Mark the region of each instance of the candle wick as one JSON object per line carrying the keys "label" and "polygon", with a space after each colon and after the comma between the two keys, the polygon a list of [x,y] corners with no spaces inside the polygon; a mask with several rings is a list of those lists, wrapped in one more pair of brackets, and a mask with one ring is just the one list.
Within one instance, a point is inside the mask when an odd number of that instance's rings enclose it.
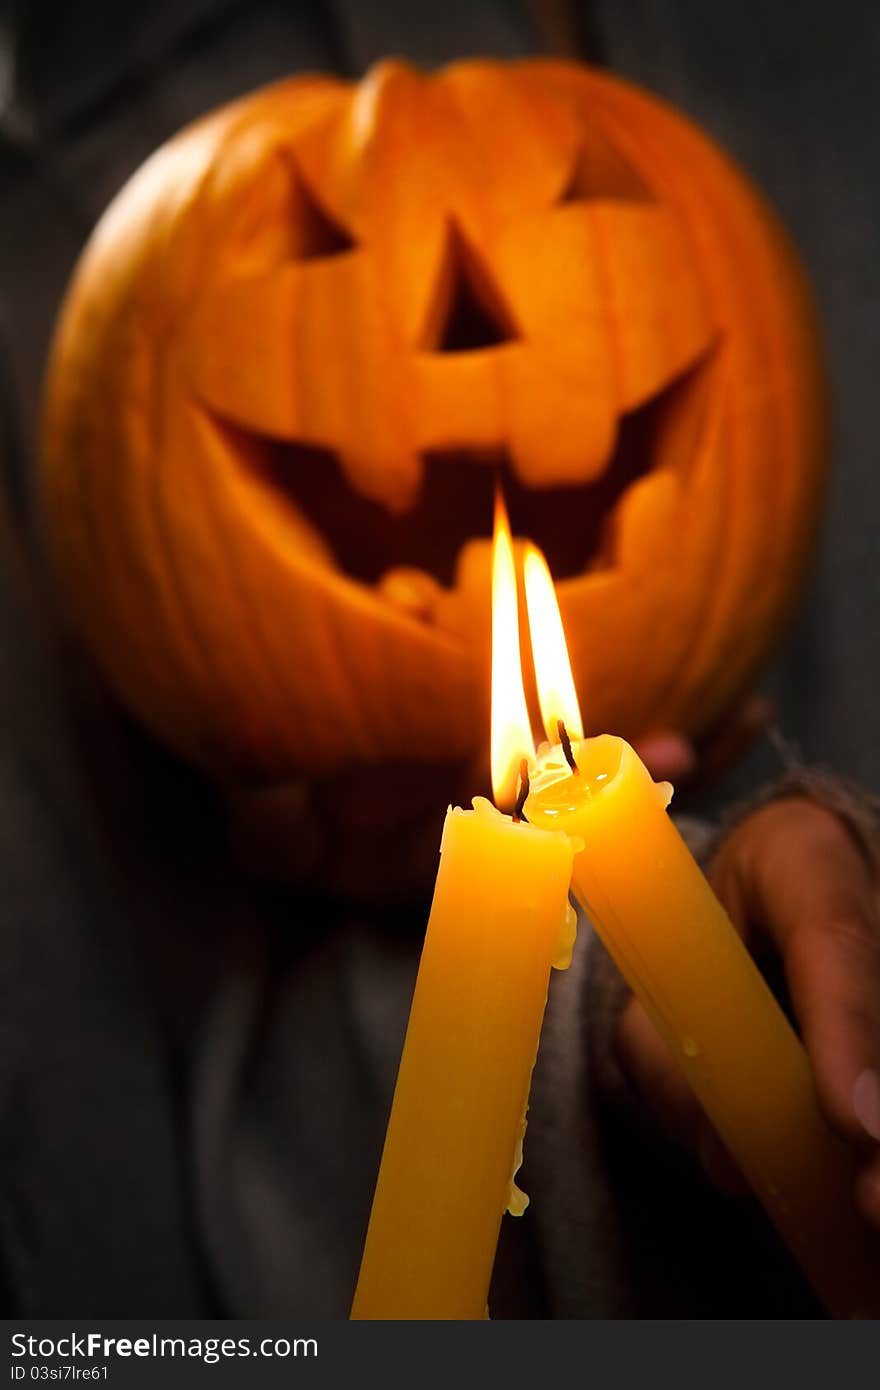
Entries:
{"label": "candle wick", "polygon": [[571,740],[564,723],[562,719],[558,719],[557,724],[558,736],[567,762],[573,773],[578,773],[579,769],[575,760],[572,748]]}
{"label": "candle wick", "polygon": [[512,817],[514,823],[527,822],[524,812],[524,806],[530,792],[530,783],[528,761],[524,756],[520,763],[520,786]]}

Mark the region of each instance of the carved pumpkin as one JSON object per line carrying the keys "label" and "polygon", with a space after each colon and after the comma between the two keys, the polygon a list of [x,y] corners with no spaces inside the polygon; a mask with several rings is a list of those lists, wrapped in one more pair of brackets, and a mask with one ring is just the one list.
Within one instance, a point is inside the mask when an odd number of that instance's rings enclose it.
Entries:
{"label": "carved pumpkin", "polygon": [[810,311],[799,269],[778,223],[751,186],[706,137],[671,109],[621,81],[571,64],[462,62],[429,77],[390,61],[355,85],[313,76],[282,82],[203,119],[161,149],[117,197],[85,250],[62,315],[49,374],[44,453],[45,508],[59,568],[76,617],[117,693],[165,740],[221,777],[258,782],[389,758],[445,759],[467,755],[486,740],[486,556],[493,478],[500,468],[515,531],[544,547],[557,580],[587,726],[633,736],[660,725],[697,733],[714,723],[752,675],[790,606],[812,538],[821,477],[822,392]]}

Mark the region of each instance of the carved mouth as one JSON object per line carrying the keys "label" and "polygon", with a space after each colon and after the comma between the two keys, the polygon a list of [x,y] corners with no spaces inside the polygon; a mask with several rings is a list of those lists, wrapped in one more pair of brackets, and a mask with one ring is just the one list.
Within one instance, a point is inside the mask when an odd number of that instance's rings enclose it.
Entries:
{"label": "carved mouth", "polygon": [[584,484],[538,488],[524,486],[501,449],[492,454],[462,451],[425,454],[425,477],[414,505],[398,515],[353,490],[333,451],[254,435],[224,421],[216,421],[225,432],[240,436],[236,453],[253,477],[315,529],[344,573],[366,584],[374,584],[390,569],[416,566],[447,586],[453,583],[459,552],[469,540],[490,535],[495,477],[501,478],[514,534],[530,538],[543,550],[556,579],[615,566],[615,521],[623,498],[639,479],[665,465],[664,440],[674,416],[705,399],[705,386],[717,351],[714,345],[699,360],[638,408],[620,417],[615,447],[602,476]]}

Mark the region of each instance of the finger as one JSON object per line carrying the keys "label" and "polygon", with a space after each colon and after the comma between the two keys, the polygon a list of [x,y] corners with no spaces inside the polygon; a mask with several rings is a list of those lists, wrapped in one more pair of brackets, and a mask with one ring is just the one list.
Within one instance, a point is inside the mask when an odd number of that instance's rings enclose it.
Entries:
{"label": "finger", "polygon": [[699,1147],[699,1155],[702,1166],[710,1181],[717,1190],[728,1196],[742,1196],[749,1192],[749,1186],[729,1151],[723,1143],[708,1119],[703,1119],[700,1130]]}
{"label": "finger", "polygon": [[679,782],[692,779],[701,783],[713,780],[734,763],[769,725],[775,716],[775,707],[768,698],[752,694],[702,739],[697,748],[685,735],[673,730],[657,730],[644,735],[635,745],[637,752],[656,780]]}
{"label": "finger", "polygon": [[633,997],[623,1011],[618,1026],[616,1042],[618,1060],[643,1105],[669,1139],[698,1158],[707,1176],[714,1186],[727,1195],[739,1195],[747,1189],[744,1179],[699,1105],[686,1080],[640,1002]]}
{"label": "finger", "polygon": [[872,1069],[861,1072],[855,1084],[853,1095],[854,1108],[858,1119],[867,1134],[880,1143],[880,1073]]}
{"label": "finger", "polygon": [[638,999],[632,997],[621,1015],[617,1030],[616,1045],[619,1062],[645,1107],[669,1137],[692,1152],[697,1153],[700,1110],[697,1101],[668,1049]]}
{"label": "finger", "polygon": [[775,707],[772,701],[763,695],[749,695],[728,717],[702,739],[697,749],[697,769],[700,782],[709,782],[719,777],[742,757],[758,736],[767,729],[775,717]]}
{"label": "finger", "polygon": [[644,736],[635,746],[637,752],[655,780],[669,780],[676,782],[688,778],[696,769],[696,755],[692,744],[688,739],[678,733],[661,731]]}
{"label": "finger", "polygon": [[739,858],[748,875],[746,889],[749,917],[767,929],[782,956],[791,999],[812,1063],[820,1101],[831,1123],[848,1138],[865,1141],[869,1135],[858,1111],[873,1103],[871,1082],[862,1079],[880,1068],[880,945],[874,880],[863,856],[841,822],[829,811],[805,799],[775,802],[753,818],[750,849]]}
{"label": "finger", "polygon": [[880,1156],[874,1155],[871,1161],[867,1162],[859,1173],[856,1182],[856,1200],[860,1211],[867,1221],[880,1228]]}

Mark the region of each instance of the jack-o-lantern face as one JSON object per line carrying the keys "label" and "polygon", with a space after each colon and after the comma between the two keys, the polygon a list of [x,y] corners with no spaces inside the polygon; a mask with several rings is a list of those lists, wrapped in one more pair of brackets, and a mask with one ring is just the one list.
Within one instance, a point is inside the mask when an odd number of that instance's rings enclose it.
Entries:
{"label": "jack-o-lantern face", "polygon": [[159,152],[115,201],[83,257],[59,330],[49,383],[45,459],[48,518],[73,606],[114,685],[149,724],[187,754],[225,776],[269,779],[366,760],[464,756],[486,739],[488,548],[493,480],[500,470],[515,531],[543,547],[556,577],[587,726],[635,735],[654,725],[699,732],[713,722],[749,677],[789,606],[812,535],[821,469],[821,388],[808,306],[796,265],[773,216],[725,158],[685,120],[633,88],[571,64],[474,62],[425,77],[399,63],[383,64],[355,88],[326,78],[282,83],[203,120]]}

